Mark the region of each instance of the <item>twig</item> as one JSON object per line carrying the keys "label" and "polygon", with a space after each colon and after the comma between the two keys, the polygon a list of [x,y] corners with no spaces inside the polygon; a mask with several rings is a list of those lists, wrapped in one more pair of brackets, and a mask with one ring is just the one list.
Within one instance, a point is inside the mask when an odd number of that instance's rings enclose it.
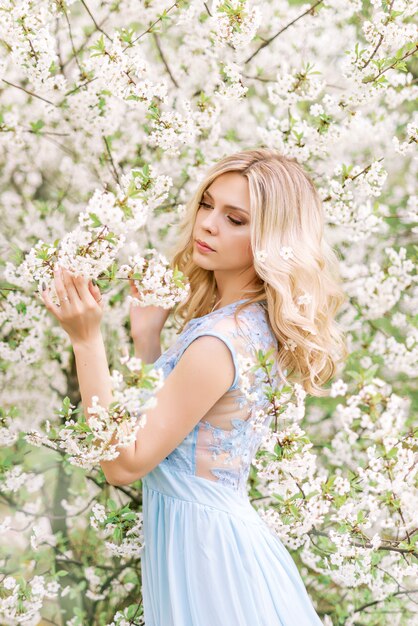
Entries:
{"label": "twig", "polygon": [[86,0],[81,0],[81,2],[84,7],[91,18],[97,30],[104,34],[111,42],[112,39],[101,27],[96,21],[93,15],[87,5],[85,1]]}
{"label": "twig", "polygon": [[51,101],[43,97],[36,94],[36,93],[32,92],[21,86],[12,83],[3,78],[2,77],[3,82],[13,87],[20,89],[30,95],[56,107],[58,106],[58,105]]}
{"label": "twig", "polygon": [[[137,41],[146,34],[161,20],[163,16],[161,16],[156,20],[149,26],[147,30],[146,30],[137,37],[130,42],[123,50],[124,53],[131,45]],[[164,15],[166,15],[175,7],[177,7],[178,2],[174,2],[174,4],[166,10],[164,11]]]}
{"label": "twig", "polygon": [[[353,176],[348,175],[342,184],[343,188],[348,180],[353,181],[365,173],[371,168],[372,164],[370,164],[363,168],[360,172]],[[323,203],[324,202],[330,201],[332,197],[329,195],[323,199]],[[377,159],[377,162],[380,162],[384,160],[384,157],[380,157],[382,158]]]}
{"label": "twig", "polygon": [[[96,31],[94,29],[86,38],[85,40],[77,50],[75,53],[75,57],[76,56],[81,52],[82,52],[91,37]],[[65,66],[69,64],[74,57],[72,57],[68,59],[63,63],[63,68],[65,68]],[[109,18],[110,14],[105,18],[103,19],[99,25],[100,26],[104,24]]]}
{"label": "twig", "polygon": [[72,34],[71,25],[66,11],[64,7],[64,5],[62,5],[63,7],[63,11],[68,27],[72,50],[73,50],[74,58],[78,67],[80,74],[83,75],[83,71],[80,65],[77,54],[76,52]]}
{"label": "twig", "polygon": [[312,6],[289,23],[281,29],[274,35],[261,44],[255,51],[244,63],[245,64],[249,63],[263,48],[267,46],[277,37],[303,17],[308,14],[312,14],[312,12],[318,5],[322,3],[323,0],[318,0]]}
{"label": "twig", "polygon": [[[120,277],[116,276],[112,277],[106,276],[108,277],[102,277],[95,279],[101,281],[109,280],[109,281],[117,279],[120,280],[132,280],[131,278],[125,277]],[[0,287],[0,292],[5,291],[10,291],[19,292],[25,293],[25,290],[21,288]]]}
{"label": "twig", "polygon": [[[395,546],[388,545],[388,546],[381,545],[375,549],[378,551],[386,551],[397,552],[403,555],[405,554],[409,554],[413,556],[418,557],[418,553],[411,549],[399,548]],[[356,542],[350,538],[350,543],[352,546],[369,549],[373,547],[369,540],[362,543]],[[325,532],[313,529],[307,534],[314,534],[312,535],[322,536],[330,539],[329,535]],[[389,541],[388,539],[384,541]]]}
{"label": "twig", "polygon": [[380,600],[377,600],[369,602],[365,604],[364,604],[357,609],[354,610],[353,613],[361,612],[362,611],[366,608],[373,606],[387,600],[387,599],[395,596],[413,593],[418,593],[418,589],[411,589],[413,590],[398,591]]}
{"label": "twig", "polygon": [[112,155],[110,148],[108,144],[107,139],[104,135],[103,138],[106,148],[111,164],[113,172],[114,177],[117,183],[120,185],[120,182],[119,175],[116,168]]}
{"label": "twig", "polygon": [[78,86],[66,93],[65,96],[66,97],[73,94],[74,93],[85,86],[94,81],[97,80],[97,77],[94,77],[90,79]]}
{"label": "twig", "polygon": [[179,88],[179,86],[173,75],[167,62],[164,56],[158,37],[157,33],[153,33],[154,39],[161,58],[166,69],[169,75],[171,80],[176,88]]}
{"label": "twig", "polygon": [[265,78],[257,76],[251,76],[246,74],[242,74],[243,77],[248,79],[261,81],[262,82],[273,82],[276,80],[273,78]]}
{"label": "twig", "polygon": [[73,157],[74,157],[78,156],[76,152],[70,149],[65,146],[47,135],[42,135],[45,139],[53,143],[62,150],[68,154]]}
{"label": "twig", "polygon": [[392,68],[403,60],[416,53],[418,49],[418,45],[417,43],[414,49],[413,49],[402,57],[384,69],[382,70],[376,75],[369,79],[363,79],[363,83],[365,82],[367,83],[376,81],[377,79],[387,71]]}
{"label": "twig", "polygon": [[210,17],[212,17],[212,15],[207,5],[207,2],[204,2],[204,5]]}
{"label": "twig", "polygon": [[[363,70],[367,67],[376,54],[383,41],[385,35],[381,34],[380,35],[378,41],[368,60],[366,61],[360,69]],[[391,0],[388,9],[389,16],[385,23],[386,26],[388,22],[390,17],[390,13],[392,9],[394,1],[395,0]]]}

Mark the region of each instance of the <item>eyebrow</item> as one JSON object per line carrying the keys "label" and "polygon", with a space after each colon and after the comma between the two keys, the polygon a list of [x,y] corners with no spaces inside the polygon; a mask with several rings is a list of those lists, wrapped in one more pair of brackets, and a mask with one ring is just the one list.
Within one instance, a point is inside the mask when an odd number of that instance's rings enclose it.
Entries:
{"label": "eyebrow", "polygon": [[[225,205],[226,208],[237,210],[242,212],[247,215],[249,215],[248,211],[242,208],[230,205]],[[203,195],[207,194],[212,201],[213,201],[213,198],[209,191],[205,190],[203,194]]]}

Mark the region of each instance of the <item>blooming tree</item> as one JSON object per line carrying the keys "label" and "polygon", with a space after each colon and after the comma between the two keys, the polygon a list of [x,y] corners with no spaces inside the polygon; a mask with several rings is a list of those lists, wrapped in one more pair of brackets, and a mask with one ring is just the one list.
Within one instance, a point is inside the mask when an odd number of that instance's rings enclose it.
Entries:
{"label": "blooming tree", "polygon": [[[128,445],[138,433],[162,383],[161,371],[130,355],[127,280],[132,279],[139,290],[138,305],[157,304],[169,309],[188,295],[188,280],[163,256],[176,237],[176,224],[197,181],[218,158],[239,149],[265,145],[299,160],[314,179],[326,210],[328,239],[338,251],[348,299],[338,319],[347,334],[350,356],[325,398],[307,398],[299,384],[278,390],[269,353],[241,362],[241,388],[251,401],[248,371],[255,368],[268,400],[266,412],[255,416],[253,428],[265,429],[263,444],[253,461],[248,488],[252,503],[293,554],[324,625],[417,624],[418,537],[417,444],[412,390],[418,364],[415,256],[418,117],[414,104],[417,97],[417,0],[312,0],[310,4],[294,0],[135,1],[131,0],[0,0],[0,195],[1,199],[0,360],[1,392],[0,415],[0,620],[2,624],[115,625],[143,624],[139,557],[143,546],[140,480],[127,487],[109,486],[98,462],[119,454],[110,442],[115,431],[122,445]],[[97,280],[105,301],[104,335],[111,368],[114,402],[107,412],[94,400],[88,425],[82,414],[73,355],[68,336],[46,311],[39,296],[42,283],[49,284],[54,299],[53,268],[57,260],[73,272]],[[175,339],[174,321],[169,318],[162,336],[164,349]],[[283,246],[279,254],[290,260],[294,250]],[[307,292],[294,306],[311,301]]]}

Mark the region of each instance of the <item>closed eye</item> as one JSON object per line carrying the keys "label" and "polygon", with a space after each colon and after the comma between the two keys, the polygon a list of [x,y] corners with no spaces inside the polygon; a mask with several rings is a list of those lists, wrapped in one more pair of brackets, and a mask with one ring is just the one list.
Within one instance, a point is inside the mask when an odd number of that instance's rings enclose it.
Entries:
{"label": "closed eye", "polygon": [[[238,225],[243,225],[243,222],[238,221],[233,219],[232,217],[228,216],[228,218],[233,224]],[[211,205],[208,204],[204,202],[200,202],[199,204],[199,208],[201,206],[208,208],[212,208]]]}

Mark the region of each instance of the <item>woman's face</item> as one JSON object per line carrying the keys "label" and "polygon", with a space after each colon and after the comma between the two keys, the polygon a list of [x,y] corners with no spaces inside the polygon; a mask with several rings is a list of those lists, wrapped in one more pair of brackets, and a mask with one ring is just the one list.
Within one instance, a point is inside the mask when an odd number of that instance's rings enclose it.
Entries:
{"label": "woman's face", "polygon": [[[218,176],[209,186],[201,199],[201,203],[198,209],[193,231],[193,260],[200,266],[209,270],[235,270],[239,273],[253,267],[253,257],[250,240],[250,199],[247,178],[236,172],[228,172]],[[202,251],[197,244],[197,238],[209,246],[215,251]]]}

